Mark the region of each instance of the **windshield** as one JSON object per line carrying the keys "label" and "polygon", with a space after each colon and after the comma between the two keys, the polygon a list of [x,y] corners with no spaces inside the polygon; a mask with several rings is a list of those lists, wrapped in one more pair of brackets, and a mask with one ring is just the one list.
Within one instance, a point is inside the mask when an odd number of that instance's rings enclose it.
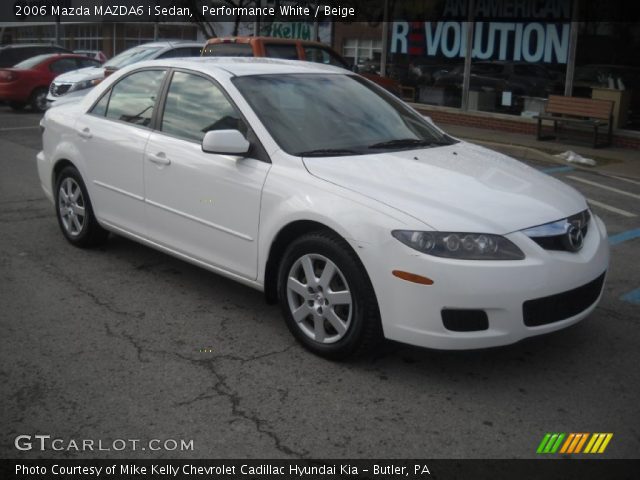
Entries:
{"label": "windshield", "polygon": [[13,66],[12,68],[19,69],[30,69],[36,66],[41,63],[48,58],[52,56],[51,54],[41,54],[43,55],[38,55],[27,59]]}
{"label": "windshield", "polygon": [[453,140],[436,129],[421,116],[391,95],[371,85],[365,80],[353,75],[335,74],[279,74],[236,77],[233,81],[278,144],[287,153],[298,156],[325,156],[352,155],[394,150],[411,149],[453,144]]}
{"label": "windshield", "polygon": [[149,58],[163,48],[161,47],[146,47],[143,46],[139,47],[134,47],[119,54],[104,64],[105,68],[117,69]]}

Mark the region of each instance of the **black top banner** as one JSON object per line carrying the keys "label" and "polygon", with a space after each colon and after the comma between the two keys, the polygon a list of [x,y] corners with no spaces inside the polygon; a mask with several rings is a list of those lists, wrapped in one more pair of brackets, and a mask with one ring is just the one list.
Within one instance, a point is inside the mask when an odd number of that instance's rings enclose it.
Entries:
{"label": "black top banner", "polygon": [[640,2],[619,0],[487,0],[324,0],[320,2],[305,0],[228,0],[224,2],[208,0],[3,0],[0,4],[0,23],[13,22],[146,22],[218,22],[235,21],[240,18],[246,21],[256,20],[271,21],[318,21],[375,22],[399,20],[417,21],[468,20],[470,12],[476,21],[565,21],[640,22]]}

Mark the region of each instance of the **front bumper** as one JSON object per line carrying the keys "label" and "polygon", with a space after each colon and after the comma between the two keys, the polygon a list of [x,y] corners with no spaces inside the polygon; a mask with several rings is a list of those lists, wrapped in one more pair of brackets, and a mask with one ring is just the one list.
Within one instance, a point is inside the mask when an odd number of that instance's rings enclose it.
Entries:
{"label": "front bumper", "polygon": [[[595,293],[597,299],[567,318],[549,320],[543,318],[533,326],[526,326],[522,307],[526,302],[568,292],[591,283],[607,271],[609,263],[609,250],[606,229],[602,221],[594,214],[583,248],[577,253],[544,250],[521,232],[506,235],[525,252],[526,258],[520,261],[463,261],[432,257],[413,250],[392,238],[385,244],[362,253],[378,299],[385,337],[399,342],[436,349],[476,349],[512,344],[525,338],[558,330],[576,323],[590,314],[595,309],[603,290]],[[445,328],[442,317],[442,309],[467,310],[483,310],[488,318],[488,329],[469,332],[452,331]],[[401,270],[428,277],[435,282],[429,286],[407,282],[391,275],[392,270]],[[537,315],[543,315],[539,309]]]}
{"label": "front bumper", "polygon": [[51,182],[52,174],[52,168],[51,164],[48,160],[43,151],[40,151],[36,157],[36,163],[41,186],[44,193],[51,203],[54,203],[54,198],[52,186]]}

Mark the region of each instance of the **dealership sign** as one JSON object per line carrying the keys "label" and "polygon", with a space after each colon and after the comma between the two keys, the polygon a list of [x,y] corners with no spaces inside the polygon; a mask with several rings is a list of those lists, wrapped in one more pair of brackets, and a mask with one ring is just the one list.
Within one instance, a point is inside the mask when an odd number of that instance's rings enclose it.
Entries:
{"label": "dealership sign", "polygon": [[[570,24],[540,23],[475,22],[472,58],[482,60],[502,60],[566,64],[567,60],[570,28]],[[465,22],[411,22],[397,21],[392,24],[391,52],[419,56],[455,58],[466,56],[467,44],[467,30]]]}
{"label": "dealership sign", "polygon": [[[475,19],[471,57],[480,60],[494,60],[554,63],[567,64],[570,34],[571,0],[476,0],[473,13]],[[447,0],[441,13],[442,21],[432,22],[419,22],[397,21],[393,22],[391,32],[391,53],[407,54],[413,56],[419,56],[453,58],[463,58],[467,55],[468,33],[468,23],[459,20],[468,17],[468,3],[464,0]]]}

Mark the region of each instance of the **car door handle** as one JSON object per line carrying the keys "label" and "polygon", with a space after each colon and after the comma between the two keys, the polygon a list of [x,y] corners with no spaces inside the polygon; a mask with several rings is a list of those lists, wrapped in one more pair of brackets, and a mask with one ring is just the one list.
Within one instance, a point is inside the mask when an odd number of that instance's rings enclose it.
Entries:
{"label": "car door handle", "polygon": [[165,153],[161,152],[157,154],[149,154],[147,158],[151,162],[155,164],[160,165],[166,166],[171,164],[171,160],[166,157]]}
{"label": "car door handle", "polygon": [[92,137],[92,135],[90,129],[87,127],[85,127],[85,128],[79,131],[78,130],[78,134],[81,138],[86,139],[91,139]]}

